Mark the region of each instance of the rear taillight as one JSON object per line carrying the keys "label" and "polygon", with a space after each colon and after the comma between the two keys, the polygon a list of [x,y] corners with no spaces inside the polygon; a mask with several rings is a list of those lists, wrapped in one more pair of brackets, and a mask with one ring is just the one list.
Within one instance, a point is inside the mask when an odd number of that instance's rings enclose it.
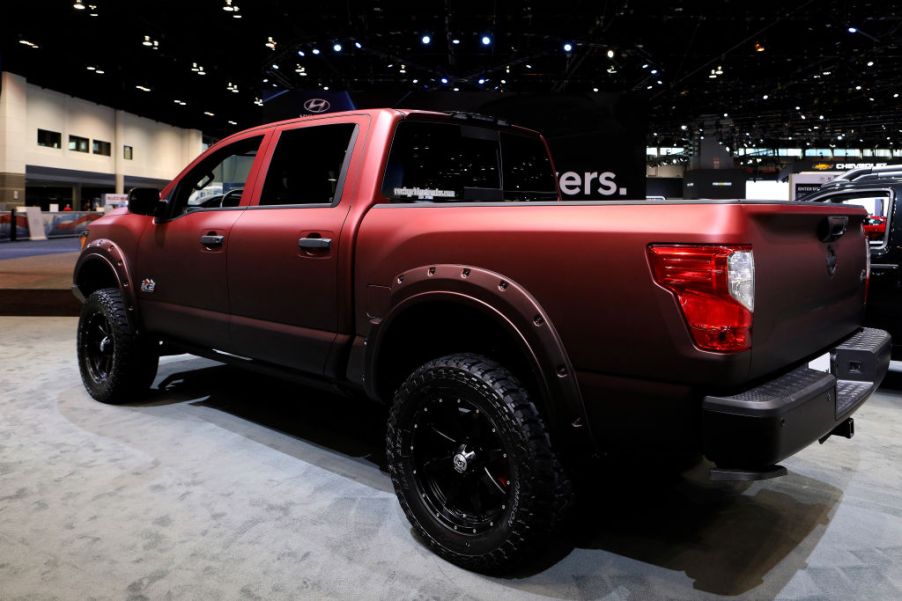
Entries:
{"label": "rear taillight", "polygon": [[677,299],[696,346],[704,350],[723,352],[747,351],[751,346],[751,330],[754,305],[754,257],[750,246],[698,245],[652,245],[647,249],[654,279],[660,285],[673,293]]}

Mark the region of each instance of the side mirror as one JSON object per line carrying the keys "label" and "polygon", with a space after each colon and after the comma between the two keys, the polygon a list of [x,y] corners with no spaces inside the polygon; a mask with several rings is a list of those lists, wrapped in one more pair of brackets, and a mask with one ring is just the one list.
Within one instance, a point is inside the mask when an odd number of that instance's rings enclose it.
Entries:
{"label": "side mirror", "polygon": [[150,216],[154,215],[157,210],[157,205],[161,202],[159,189],[146,187],[138,187],[130,190],[128,194],[128,211],[137,214]]}

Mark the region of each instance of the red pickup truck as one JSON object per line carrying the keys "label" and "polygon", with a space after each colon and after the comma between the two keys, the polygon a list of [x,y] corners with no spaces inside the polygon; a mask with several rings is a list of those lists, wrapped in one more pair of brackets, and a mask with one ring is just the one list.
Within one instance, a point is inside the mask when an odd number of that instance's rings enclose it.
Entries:
{"label": "red pickup truck", "polygon": [[400,503],[414,527],[441,556],[475,570],[505,569],[543,548],[571,495],[568,477],[589,457],[706,455],[716,479],[756,479],[782,474],[778,462],[830,434],[852,435],[851,415],[877,387],[888,369],[890,342],[885,331],[860,328],[869,275],[863,209],[852,206],[750,201],[562,202],[545,140],[535,132],[480,116],[382,109],[309,117],[257,127],[229,137],[206,151],[162,191],[133,189],[128,206],[93,223],[74,275],[74,292],[85,302],[78,327],[78,356],[84,385],[97,401],[120,402],[136,399],[154,380],[160,351],[174,348],[390,404],[386,458]]}

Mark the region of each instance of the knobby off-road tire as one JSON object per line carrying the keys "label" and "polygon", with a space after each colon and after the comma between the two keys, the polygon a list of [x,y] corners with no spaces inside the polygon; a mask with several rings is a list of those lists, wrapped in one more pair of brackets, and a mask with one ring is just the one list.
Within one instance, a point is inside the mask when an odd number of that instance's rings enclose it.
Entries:
{"label": "knobby off-road tire", "polygon": [[157,371],[159,357],[152,343],[137,333],[128,318],[126,306],[121,292],[113,287],[95,291],[88,298],[82,308],[78,325],[77,340],[77,353],[82,382],[91,396],[101,402],[115,404],[137,399],[145,393],[152,383]]}
{"label": "knobby off-road tire", "polygon": [[556,530],[565,507],[569,506],[571,489],[552,448],[544,422],[525,389],[509,371],[496,362],[475,354],[455,354],[430,361],[413,372],[396,393],[387,428],[387,462],[394,487],[402,508],[415,529],[441,557],[468,569],[495,573],[507,571],[541,555]]}

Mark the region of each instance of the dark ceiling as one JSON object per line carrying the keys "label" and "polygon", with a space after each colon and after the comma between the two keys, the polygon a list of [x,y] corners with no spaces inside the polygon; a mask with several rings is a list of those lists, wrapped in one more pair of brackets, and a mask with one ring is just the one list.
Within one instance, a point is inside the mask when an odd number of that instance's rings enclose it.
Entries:
{"label": "dark ceiling", "polygon": [[902,137],[902,1],[812,0],[791,3],[724,0],[717,2],[553,1],[459,1],[403,3],[383,1],[307,2],[271,0],[209,0],[197,2],[162,0],[83,0],[84,10],[75,9],[75,0],[35,0],[4,6],[0,29],[0,66],[37,84],[167,122],[199,129],[216,136],[261,122],[263,110],[254,102],[277,89],[300,88],[377,92],[400,102],[413,89],[497,90],[498,94],[630,92],[649,105],[649,145],[683,144],[697,130],[702,114],[717,114],[719,135],[736,146],[748,139],[753,145],[899,147]]}

